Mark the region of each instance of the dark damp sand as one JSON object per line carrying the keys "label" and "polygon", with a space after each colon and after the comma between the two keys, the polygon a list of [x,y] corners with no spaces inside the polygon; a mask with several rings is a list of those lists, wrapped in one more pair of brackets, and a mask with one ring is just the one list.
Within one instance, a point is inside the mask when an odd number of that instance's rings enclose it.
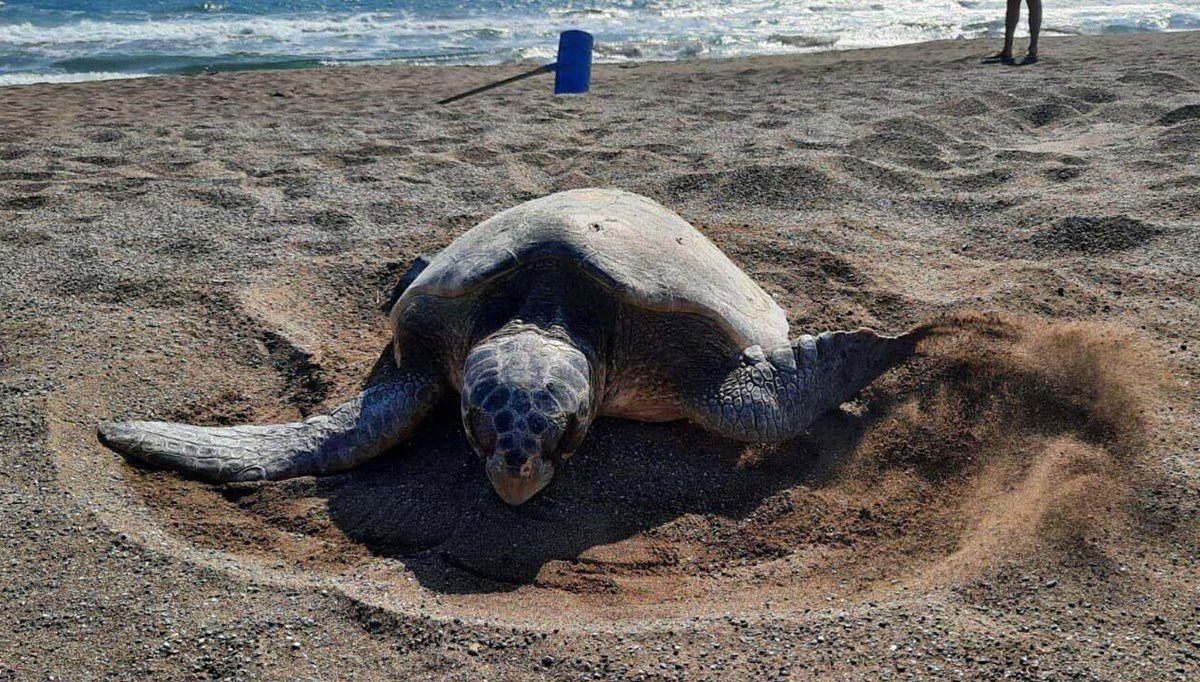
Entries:
{"label": "dark damp sand", "polygon": [[[1184,34],[1047,40],[1036,68],[979,65],[998,44],[964,41],[795,57],[598,67],[588,97],[552,100],[546,78],[440,109],[433,100],[512,73],[512,68],[352,68],[0,89],[0,670],[0,679],[647,679],[1197,679],[1200,675],[1200,482],[1196,339],[1200,328],[1200,37]],[[593,184],[647,193],[694,222],[786,307],[796,332],[868,325],[895,332],[930,315],[971,309],[1001,316],[970,319],[801,439],[777,448],[739,447],[686,426],[602,421],[552,489],[517,511],[495,502],[448,406],[399,451],[342,477],[221,488],[132,467],[94,442],[97,421],[156,416],[211,424],[298,418],[351,395],[388,339],[382,310],[406,265],[498,210],[552,191]]]}

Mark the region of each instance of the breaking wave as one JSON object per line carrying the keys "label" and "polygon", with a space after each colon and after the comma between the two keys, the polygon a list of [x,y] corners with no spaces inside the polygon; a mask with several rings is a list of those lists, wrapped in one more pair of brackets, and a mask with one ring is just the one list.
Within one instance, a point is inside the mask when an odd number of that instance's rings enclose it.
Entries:
{"label": "breaking wave", "polygon": [[[355,3],[359,11],[332,10],[309,0],[252,0],[233,7],[221,3],[73,0],[45,9],[0,4],[0,83],[97,79],[132,74],[180,73],[200,69],[229,70],[278,65],[310,65],[397,61],[424,64],[498,64],[552,58],[557,33],[572,27],[596,34],[598,61],[609,62],[778,54],[882,46],[931,40],[996,36],[1003,30],[1003,0],[898,0],[889,4],[864,0],[828,0],[796,3],[779,0],[651,0],[575,2],[568,0],[519,0],[515,2],[448,3],[443,0],[416,0],[403,4],[374,0]],[[1200,8],[1189,2],[1140,2],[1136,0],[1067,0],[1047,6],[1043,29],[1050,34],[1103,34],[1200,28]],[[86,68],[90,59],[120,64],[119,68]]]}

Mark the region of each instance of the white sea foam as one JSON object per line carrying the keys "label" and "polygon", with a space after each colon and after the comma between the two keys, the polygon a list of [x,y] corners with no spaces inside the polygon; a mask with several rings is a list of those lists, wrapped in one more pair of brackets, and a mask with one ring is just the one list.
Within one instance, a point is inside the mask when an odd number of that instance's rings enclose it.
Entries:
{"label": "white sea foam", "polygon": [[142,73],[108,72],[84,72],[80,73],[0,73],[0,86],[21,85],[44,83],[69,83],[93,81],[123,79],[143,78],[153,75]]}
{"label": "white sea foam", "polygon": [[100,43],[157,42],[256,41],[277,42],[302,41],[311,36],[356,35],[387,32],[420,33],[423,24],[403,16],[390,16],[369,13],[339,17],[238,17],[231,15],[209,18],[205,16],[176,20],[115,21],[86,19],[66,25],[42,26],[27,22],[5,26],[0,34],[0,44],[31,47],[62,46],[81,43]]}

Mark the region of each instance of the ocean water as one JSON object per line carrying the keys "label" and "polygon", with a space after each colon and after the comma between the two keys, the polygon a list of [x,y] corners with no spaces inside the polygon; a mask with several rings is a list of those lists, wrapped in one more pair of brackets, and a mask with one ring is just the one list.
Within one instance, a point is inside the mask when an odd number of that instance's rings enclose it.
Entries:
{"label": "ocean water", "polygon": [[[59,82],[220,70],[311,67],[344,63],[495,64],[532,60],[553,61],[558,32],[571,28],[591,31],[596,37],[596,60],[607,62],[790,53],[880,46],[929,40],[1003,35],[1004,0],[249,0],[0,0],[0,85],[53,81]],[[1100,34],[1200,29],[1200,0],[1046,0],[1043,34]]]}

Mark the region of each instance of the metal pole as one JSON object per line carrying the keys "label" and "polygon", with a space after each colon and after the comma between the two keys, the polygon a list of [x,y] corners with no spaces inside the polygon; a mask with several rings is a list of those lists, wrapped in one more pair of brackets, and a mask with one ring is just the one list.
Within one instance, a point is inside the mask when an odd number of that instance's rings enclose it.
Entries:
{"label": "metal pole", "polygon": [[482,86],[466,92],[455,95],[437,102],[437,104],[442,105],[457,101],[464,98],[501,86],[521,80],[542,73],[554,71],[556,64],[548,64],[550,65],[540,66],[533,70],[496,82]]}

